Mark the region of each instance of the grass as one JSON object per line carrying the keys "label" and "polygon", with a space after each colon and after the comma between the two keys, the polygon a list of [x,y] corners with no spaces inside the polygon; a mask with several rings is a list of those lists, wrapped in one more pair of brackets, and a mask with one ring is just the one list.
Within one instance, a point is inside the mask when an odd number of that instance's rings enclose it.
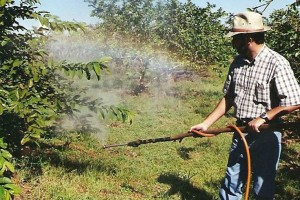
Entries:
{"label": "grass", "polygon": [[[154,138],[175,135],[188,130],[190,126],[200,122],[212,109],[221,97],[222,81],[210,78],[192,82],[188,81],[180,81],[167,88],[162,87],[137,96],[122,93],[123,103],[136,113],[133,124],[115,122],[107,120],[107,138],[98,138],[104,134],[72,133],[66,133],[43,139],[41,147],[17,162],[18,171],[13,179],[22,187],[23,193],[17,198],[29,200],[120,200],[149,199],[173,200],[182,199],[191,200],[195,199],[210,200],[218,198],[218,189],[224,174],[232,134],[224,134],[211,138],[186,138],[181,143],[173,142],[157,143],[139,146],[135,148],[126,146],[107,149],[102,148],[103,144],[125,143],[133,140]],[[280,166],[277,195],[284,199],[296,199],[299,194],[299,174],[288,169],[291,165],[289,156],[297,153],[300,148],[298,144],[290,144],[289,151],[284,154],[284,160]],[[230,114],[218,121],[213,127],[222,127],[234,122]]]}

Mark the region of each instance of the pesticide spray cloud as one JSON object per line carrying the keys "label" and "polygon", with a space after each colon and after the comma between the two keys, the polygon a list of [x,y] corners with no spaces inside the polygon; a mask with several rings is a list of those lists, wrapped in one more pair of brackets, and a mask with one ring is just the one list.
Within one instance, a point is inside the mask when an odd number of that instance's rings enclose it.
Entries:
{"label": "pesticide spray cloud", "polygon": [[[138,95],[146,90],[150,88],[153,95],[162,95],[170,89],[175,78],[182,73],[185,77],[188,72],[181,70],[181,63],[172,62],[167,55],[157,51],[151,53],[143,51],[139,48],[123,43],[117,38],[114,40],[108,40],[105,36],[85,35],[77,34],[71,35],[60,34],[52,36],[48,43],[47,49],[51,58],[58,61],[66,61],[72,63],[81,62],[85,63],[108,56],[114,59],[109,65],[111,74],[106,76],[105,73],[99,82],[95,77],[90,80],[74,78],[72,86],[78,90],[84,91],[81,95],[90,100],[101,98],[104,105],[119,105],[125,100],[121,97],[124,93],[134,95]],[[95,130],[97,136],[102,141],[106,139],[106,126],[102,124],[98,115],[86,108],[81,108],[76,118],[67,118],[62,121],[60,128],[69,131],[78,131],[79,128]]]}

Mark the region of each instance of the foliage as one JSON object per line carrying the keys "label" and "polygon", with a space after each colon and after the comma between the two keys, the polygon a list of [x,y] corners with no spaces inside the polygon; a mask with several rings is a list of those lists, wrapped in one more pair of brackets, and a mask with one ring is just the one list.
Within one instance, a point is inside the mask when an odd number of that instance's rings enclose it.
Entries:
{"label": "foliage", "polygon": [[281,54],[286,57],[289,61],[293,69],[298,80],[300,81],[300,20],[299,22],[300,16],[300,12],[299,8],[295,5],[291,5],[286,8],[280,9],[273,12],[270,16],[269,22],[273,29],[267,34],[268,38],[269,44],[273,49]]}
{"label": "foliage", "polygon": [[[104,117],[107,112],[112,113],[121,120],[127,120],[129,111],[125,109],[118,108],[102,105],[98,102],[85,102],[77,96],[70,95],[69,82],[62,80],[66,79],[57,70],[62,69],[71,77],[75,76],[82,78],[84,71],[86,79],[90,79],[92,71],[99,80],[102,70],[107,70],[106,64],[111,60],[105,58],[86,63],[58,63],[49,59],[44,47],[48,35],[53,31],[76,31],[85,29],[85,25],[72,22],[64,22],[47,12],[43,11],[35,11],[38,0],[21,0],[17,2],[10,0],[0,1],[0,75],[0,119],[1,125],[0,132],[0,136],[7,145],[8,150],[17,155],[21,149],[21,145],[39,140],[44,133],[52,126],[57,118],[62,114],[72,114],[78,105],[90,106],[94,111],[99,111]],[[0,197],[10,198],[17,192],[13,193],[14,187],[10,185],[9,179],[2,173],[0,176],[3,184],[9,184],[0,188]],[[40,27],[36,28],[32,31],[28,30],[19,23],[20,19],[34,19],[40,21]],[[2,166],[3,173],[7,169],[13,172],[12,163],[8,160],[4,160],[8,154],[6,150],[2,150],[3,159]],[[6,149],[6,145],[0,147]],[[100,108],[94,109],[97,105]]]}
{"label": "foliage", "polygon": [[170,1],[161,8],[160,17],[157,21],[157,26],[155,30],[160,39],[162,39],[169,50],[175,52],[179,57],[189,61],[189,64],[194,68],[204,66],[208,67],[209,65],[214,64],[218,61],[228,60],[228,56],[230,55],[230,46],[227,40],[223,37],[225,29],[221,22],[222,17],[226,16],[226,14],[220,7],[217,11],[213,11],[215,6],[208,3],[205,8],[198,7],[190,1],[184,4],[182,4],[176,1]]}
{"label": "foliage", "polygon": [[15,171],[15,169],[12,163],[11,162],[12,156],[6,149],[8,144],[3,141],[3,138],[0,138],[0,198],[5,200],[10,199],[11,196],[19,194],[21,191],[19,187],[12,183],[12,181],[8,176],[7,178],[7,174],[16,172]]}
{"label": "foliage", "polygon": [[[101,70],[108,70],[106,65],[111,59],[105,58],[86,63],[56,63],[49,59],[43,47],[46,41],[47,35],[45,34],[52,30],[65,31],[76,31],[79,29],[83,30],[85,26],[71,22],[63,22],[46,12],[35,12],[32,4],[39,1],[21,1],[19,6],[14,5],[14,1],[7,1],[3,9],[2,21],[1,46],[1,98],[0,110],[1,118],[5,120],[7,116],[13,116],[15,120],[20,121],[19,132],[23,134],[22,145],[32,139],[38,139],[44,130],[52,124],[58,114],[65,113],[71,113],[78,102],[74,97],[68,97],[68,87],[65,83],[59,82],[64,78],[56,70],[63,69],[66,75],[72,77],[77,76],[82,79],[84,72],[87,79],[91,79],[91,72],[93,71],[99,81],[102,74]],[[38,19],[41,25],[35,32],[28,31],[20,25],[16,18]],[[19,15],[18,9],[25,9],[24,15]],[[19,30],[26,31],[25,33],[18,33]],[[2,133],[3,134],[16,134],[14,133]],[[125,110],[121,115],[126,114]],[[9,122],[6,126],[11,126]]]}
{"label": "foliage", "polygon": [[225,29],[221,22],[222,18],[227,15],[220,7],[217,11],[213,11],[216,5],[207,4],[205,8],[198,7],[190,1],[186,3],[181,3],[177,0],[158,1],[152,0],[144,0],[140,1],[128,0],[86,0],[94,8],[92,15],[100,18],[101,22],[100,27],[104,29],[107,33],[111,33],[132,38],[132,41],[136,43],[150,43],[154,49],[166,49],[174,55],[176,59],[184,60],[190,69],[199,69],[212,64],[226,60],[228,63],[228,58],[232,52],[228,41],[223,36]]}

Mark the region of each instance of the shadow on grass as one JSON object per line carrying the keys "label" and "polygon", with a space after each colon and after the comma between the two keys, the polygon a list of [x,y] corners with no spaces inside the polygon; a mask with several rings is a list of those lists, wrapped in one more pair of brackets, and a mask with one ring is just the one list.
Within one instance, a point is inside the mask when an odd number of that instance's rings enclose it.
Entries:
{"label": "shadow on grass", "polygon": [[177,152],[180,157],[185,160],[191,159],[190,158],[190,157],[189,153],[195,151],[195,148],[191,148],[181,147],[177,149]]}
{"label": "shadow on grass", "polygon": [[177,174],[168,173],[164,173],[159,176],[157,180],[158,180],[158,182],[170,185],[170,189],[168,191],[161,195],[162,197],[166,197],[178,194],[180,195],[182,200],[200,200],[198,199],[205,200],[212,200],[213,198],[211,195],[204,190],[200,189],[196,187],[191,183],[189,178],[181,177]]}

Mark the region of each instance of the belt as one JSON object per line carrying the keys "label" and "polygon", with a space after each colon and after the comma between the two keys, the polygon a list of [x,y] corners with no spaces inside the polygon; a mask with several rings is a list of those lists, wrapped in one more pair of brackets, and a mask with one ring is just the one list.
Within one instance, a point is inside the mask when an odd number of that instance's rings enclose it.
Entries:
{"label": "belt", "polygon": [[[249,122],[253,120],[255,118],[243,118],[241,119],[237,119],[236,124],[238,126],[247,126]],[[274,124],[283,122],[279,119],[274,119],[271,121],[266,122],[266,124]]]}

